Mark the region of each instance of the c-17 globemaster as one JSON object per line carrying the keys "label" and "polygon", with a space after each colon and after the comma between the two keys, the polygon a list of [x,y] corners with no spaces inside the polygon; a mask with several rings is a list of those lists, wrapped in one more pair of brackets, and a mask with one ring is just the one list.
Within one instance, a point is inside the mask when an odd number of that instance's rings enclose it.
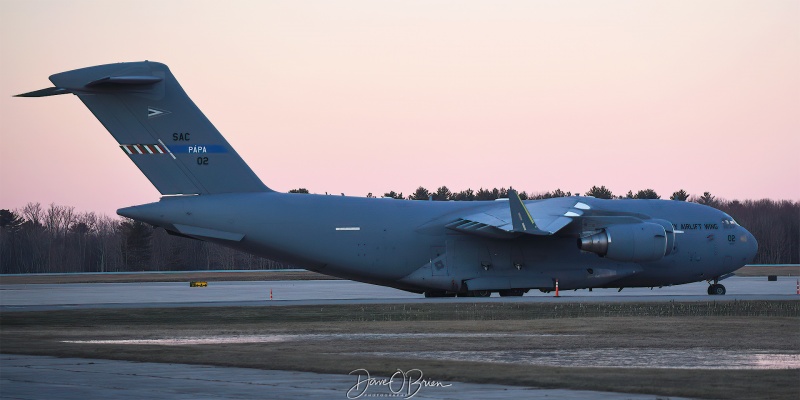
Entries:
{"label": "c-17 globemaster", "polygon": [[71,93],[78,96],[118,142],[121,149],[163,195],[158,202],[119,209],[118,214],[162,228],[172,234],[211,242],[330,275],[424,294],[428,296],[490,296],[493,291],[503,296],[521,296],[532,288],[550,292],[558,284],[561,289],[656,287],[702,281],[709,282],[708,294],[721,295],[727,291],[718,281],[754,259],[757,248],[756,238],[724,212],[697,203],[663,200],[609,200],[578,196],[522,201],[513,189],[503,201],[408,201],[337,196],[279,193],[265,186],[186,94],[166,65],[148,61],[95,66],[51,75],[53,87],[19,95],[23,97],[39,97]]}

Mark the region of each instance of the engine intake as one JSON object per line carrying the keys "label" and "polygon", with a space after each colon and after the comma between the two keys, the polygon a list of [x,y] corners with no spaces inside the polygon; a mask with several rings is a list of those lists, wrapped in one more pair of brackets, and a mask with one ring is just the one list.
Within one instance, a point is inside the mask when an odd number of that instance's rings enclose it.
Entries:
{"label": "engine intake", "polygon": [[667,232],[661,224],[644,222],[643,223],[610,225],[599,232],[580,237],[577,242],[581,250],[598,254],[599,256],[618,261],[633,262],[642,262],[655,261],[665,256],[668,252],[667,247],[668,243]]}

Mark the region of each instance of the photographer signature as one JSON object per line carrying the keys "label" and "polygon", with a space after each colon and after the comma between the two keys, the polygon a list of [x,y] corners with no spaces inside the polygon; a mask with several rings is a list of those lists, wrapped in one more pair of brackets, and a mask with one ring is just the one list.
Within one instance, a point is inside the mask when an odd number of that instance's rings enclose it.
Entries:
{"label": "photographer signature", "polygon": [[[352,375],[357,374],[357,382],[347,391],[347,399],[357,399],[363,397],[379,396],[382,397],[401,397],[405,399],[409,399],[413,397],[424,387],[449,387],[453,384],[445,384],[441,382],[430,379],[423,379],[423,372],[418,369],[411,369],[407,371],[398,370],[388,378],[372,378],[366,369],[361,368],[352,371],[348,374]],[[390,393],[376,394],[368,394],[367,391],[371,386],[383,387],[389,390]]]}

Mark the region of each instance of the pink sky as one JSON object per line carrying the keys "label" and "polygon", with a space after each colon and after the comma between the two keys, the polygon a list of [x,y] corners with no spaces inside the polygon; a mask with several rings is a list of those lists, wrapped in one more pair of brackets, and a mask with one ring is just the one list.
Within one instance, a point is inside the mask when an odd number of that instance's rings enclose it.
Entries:
{"label": "pink sky", "polygon": [[559,189],[583,193],[593,185],[605,185],[617,194],[653,187],[664,199],[680,188],[696,195],[706,191],[725,199],[800,199],[800,1],[279,1],[136,1],[4,1],[0,2],[0,208],[18,208],[29,202],[54,203],[113,215],[117,208],[158,200],[158,193],[75,96],[23,99],[9,96],[50,86],[48,75],[91,65],[148,59],[167,63],[191,97],[268,186],[280,192],[303,186],[316,193],[379,194],[392,190],[409,193],[421,184],[431,190],[444,184],[454,191],[470,188],[511,186],[534,193]]}

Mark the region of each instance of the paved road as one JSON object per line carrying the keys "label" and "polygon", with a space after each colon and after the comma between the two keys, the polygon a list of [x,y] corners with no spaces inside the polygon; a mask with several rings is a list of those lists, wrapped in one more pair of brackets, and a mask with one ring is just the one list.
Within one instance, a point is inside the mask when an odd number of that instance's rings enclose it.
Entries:
{"label": "paved road", "polygon": [[796,292],[796,279],[792,277],[779,277],[777,282],[770,282],[764,277],[733,277],[724,281],[728,294],[724,296],[710,296],[706,294],[707,284],[703,282],[660,288],[630,288],[618,293],[616,289],[561,291],[559,298],[533,290],[521,298],[469,298],[447,298],[427,299],[420,295],[384,287],[344,280],[299,281],[211,282],[204,288],[192,288],[186,283],[111,283],[0,285],[0,312],[88,308],[133,308],[235,306],[270,306],[385,303],[460,302],[548,302],[578,300],[582,302],[636,302],[732,300],[787,300],[800,299]]}

